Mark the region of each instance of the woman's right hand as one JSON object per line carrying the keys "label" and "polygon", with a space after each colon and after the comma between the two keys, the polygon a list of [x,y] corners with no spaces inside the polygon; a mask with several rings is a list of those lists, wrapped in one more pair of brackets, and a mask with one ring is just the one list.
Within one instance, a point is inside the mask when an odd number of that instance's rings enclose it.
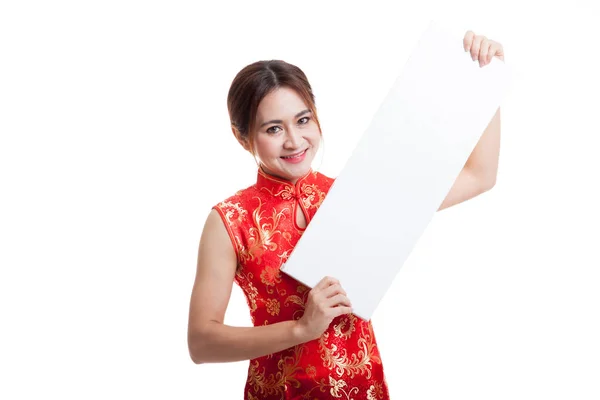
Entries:
{"label": "woman's right hand", "polygon": [[300,332],[300,336],[303,340],[308,341],[319,338],[329,326],[333,319],[340,315],[347,314],[352,312],[351,304],[345,292],[337,279],[330,277],[325,277],[309,292],[304,314],[298,321],[298,327]]}

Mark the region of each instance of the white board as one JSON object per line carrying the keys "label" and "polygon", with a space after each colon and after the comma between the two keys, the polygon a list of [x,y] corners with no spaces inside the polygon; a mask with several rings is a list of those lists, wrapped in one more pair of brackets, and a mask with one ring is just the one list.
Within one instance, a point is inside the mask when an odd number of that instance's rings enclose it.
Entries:
{"label": "white board", "polygon": [[482,134],[498,108],[508,87],[511,72],[502,61],[496,59],[482,68],[463,49],[462,37],[434,22],[424,33],[360,141],[285,264],[281,270],[309,287],[313,287],[326,275],[339,279],[352,303],[354,314],[368,321],[385,293],[448,193]]}

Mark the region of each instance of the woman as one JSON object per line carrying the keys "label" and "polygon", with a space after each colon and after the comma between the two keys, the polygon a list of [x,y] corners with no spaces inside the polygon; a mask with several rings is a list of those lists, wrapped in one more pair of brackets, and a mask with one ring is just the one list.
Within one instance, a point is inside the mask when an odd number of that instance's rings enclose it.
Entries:
{"label": "woman", "polygon": [[[311,163],[318,149],[322,135],[310,84],[301,69],[282,61],[272,60],[253,63],[240,71],[232,82],[228,97],[228,106],[232,130],[239,143],[258,160],[257,182],[212,207],[200,240],[197,271],[190,304],[188,341],[191,358],[196,363],[251,360],[244,392],[244,399],[389,399],[388,389],[372,325],[352,315],[352,305],[340,283],[332,277],[324,277],[312,290],[278,270],[286,260],[325,197],[334,179],[312,170]],[[476,196],[494,186],[498,158],[500,122],[497,112],[442,205],[442,209]],[[254,327],[233,327],[224,325],[223,320],[234,280],[241,287],[246,297]],[[468,31],[464,38],[464,47],[483,67],[495,56],[503,60],[503,50],[500,44]]]}

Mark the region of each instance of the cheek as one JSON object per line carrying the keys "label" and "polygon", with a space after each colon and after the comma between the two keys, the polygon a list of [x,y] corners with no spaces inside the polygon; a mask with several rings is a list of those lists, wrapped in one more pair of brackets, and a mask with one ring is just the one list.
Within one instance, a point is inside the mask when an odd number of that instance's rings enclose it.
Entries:
{"label": "cheek", "polygon": [[311,128],[310,137],[313,142],[318,141],[316,142],[320,141],[321,137],[321,133],[319,130],[318,126],[315,124],[314,128],[312,130]]}
{"label": "cheek", "polygon": [[319,127],[316,122],[312,121],[311,120],[311,124],[310,129],[313,137],[315,137],[320,138],[321,134],[319,130]]}
{"label": "cheek", "polygon": [[257,151],[265,156],[279,156],[281,146],[279,142],[276,138],[265,138],[267,139],[260,140],[257,144]]}

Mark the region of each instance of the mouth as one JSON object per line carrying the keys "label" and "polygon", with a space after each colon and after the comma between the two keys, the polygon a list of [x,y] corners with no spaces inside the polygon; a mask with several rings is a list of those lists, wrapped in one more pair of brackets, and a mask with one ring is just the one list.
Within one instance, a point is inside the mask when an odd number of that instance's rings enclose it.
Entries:
{"label": "mouth", "polygon": [[284,156],[280,158],[290,160],[296,159],[298,159],[300,158],[305,154],[308,149],[309,148],[305,149],[304,150],[289,156]]}

